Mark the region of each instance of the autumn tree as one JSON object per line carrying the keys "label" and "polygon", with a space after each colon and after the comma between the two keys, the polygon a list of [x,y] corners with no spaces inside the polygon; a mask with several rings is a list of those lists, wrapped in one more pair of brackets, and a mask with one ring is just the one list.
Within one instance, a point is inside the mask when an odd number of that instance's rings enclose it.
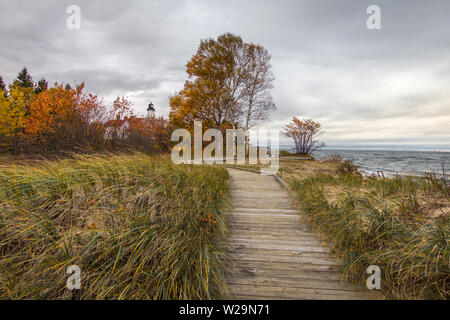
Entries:
{"label": "autumn tree", "polygon": [[7,143],[7,148],[12,150],[13,152],[17,153],[21,147],[21,143],[23,136],[26,113],[30,104],[34,97],[32,88],[15,87],[11,87],[8,96],[0,95],[0,135],[6,139]]}
{"label": "autumn tree", "polygon": [[126,122],[129,127],[125,136],[120,142],[120,147],[129,148],[138,148],[144,151],[169,151],[171,125],[167,119],[154,117],[142,118],[134,116],[132,103],[126,97],[118,97],[113,103],[112,108],[107,111],[102,101],[97,95],[86,93],[84,83],[73,87],[69,85],[57,84],[52,88],[48,88],[48,82],[42,77],[36,84],[25,67],[9,87],[9,91],[6,95],[6,86],[0,76],[0,147],[11,151],[15,154],[25,152],[53,152],[68,151],[87,152],[110,147],[111,142],[106,131],[111,128],[110,122],[115,123],[120,127]]}
{"label": "autumn tree", "polygon": [[319,123],[315,122],[310,119],[301,120],[295,117],[294,117],[291,122],[284,127],[284,135],[293,139],[295,144],[296,153],[299,154],[310,155],[314,151],[324,146],[324,142],[319,142],[316,138],[320,135],[321,131],[321,126]]}
{"label": "autumn tree", "polygon": [[103,133],[100,122],[95,116],[104,112],[104,107],[96,96],[83,93],[84,84],[80,84],[76,89],[65,89],[61,84],[49,89],[39,94],[30,106],[30,111],[25,124],[27,137],[33,142],[40,145],[45,146],[47,150],[52,149],[71,149],[75,148],[90,149],[94,149],[97,145],[103,141]]}
{"label": "autumn tree", "polygon": [[74,91],[70,90],[66,90],[60,86],[57,86],[39,94],[30,106],[30,115],[27,119],[26,123],[27,133],[32,139],[45,139],[44,136],[50,136],[56,133],[60,128],[68,123],[75,114],[73,96],[74,98]]}
{"label": "autumn tree", "polygon": [[74,97],[74,107],[76,115],[76,123],[77,140],[90,150],[102,148],[104,144],[104,129],[103,122],[107,116],[106,109],[101,99],[96,94],[86,93],[84,90],[85,86],[84,82],[80,85],[76,86]]}
{"label": "autumn tree", "polygon": [[19,73],[17,77],[9,87],[9,92],[6,94],[6,86],[2,80],[0,84],[1,89],[0,90],[5,93],[1,95],[5,97],[0,103],[0,134],[6,142],[7,148],[11,150],[15,153],[22,151],[23,143],[25,119],[29,112],[29,107],[35,97],[33,80],[27,69],[23,68]]}
{"label": "autumn tree", "polygon": [[189,127],[193,125],[193,120],[202,120],[205,128],[211,127],[219,129],[226,127],[231,127],[248,129],[257,121],[267,119],[270,112],[275,109],[270,92],[272,85],[273,77],[270,71],[270,57],[265,49],[258,45],[246,43],[238,36],[227,33],[220,36],[216,40],[212,39],[202,40],[196,53],[186,65],[186,71],[189,77],[181,91],[170,97],[170,105],[171,109],[170,120],[175,124]]}
{"label": "autumn tree", "polygon": [[157,152],[168,152],[169,149],[172,127],[168,120],[163,117],[152,117],[148,116],[144,118],[133,117],[129,119],[130,127],[129,143],[134,147],[144,151]]}
{"label": "autumn tree", "polygon": [[123,97],[117,97],[113,102],[112,108],[110,111],[109,119],[117,119],[130,118],[134,116],[133,109],[133,105],[127,98]]}
{"label": "autumn tree", "polygon": [[74,90],[71,88],[64,90],[74,91],[74,107],[77,113],[80,117],[83,122],[88,123],[100,123],[105,120],[106,116],[106,109],[103,104],[103,102],[97,95],[84,92],[85,85],[84,82],[79,85]]}
{"label": "autumn tree", "polygon": [[0,148],[3,149],[9,150],[11,146],[11,131],[12,133],[11,126],[9,104],[6,96],[0,92]]}

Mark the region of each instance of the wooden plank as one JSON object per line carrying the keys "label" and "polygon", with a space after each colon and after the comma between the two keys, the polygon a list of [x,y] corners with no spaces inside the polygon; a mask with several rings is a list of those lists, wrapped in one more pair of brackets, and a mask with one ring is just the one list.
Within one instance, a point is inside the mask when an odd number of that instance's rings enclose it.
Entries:
{"label": "wooden plank", "polygon": [[241,284],[230,284],[228,285],[231,295],[250,294],[261,297],[265,297],[278,296],[286,298],[303,299],[328,299],[347,300],[345,299],[356,300],[369,299],[370,295],[364,292],[354,290],[354,291],[314,288],[299,288],[287,287],[271,286],[249,285]]}
{"label": "wooden plank", "polygon": [[238,284],[243,285],[259,286],[278,287],[300,288],[311,289],[331,289],[343,291],[356,291],[363,292],[367,290],[362,287],[357,288],[353,285],[347,285],[340,280],[320,279],[298,279],[288,278],[280,276],[274,277],[263,276],[245,277],[239,277],[237,276],[230,279],[228,283],[234,285]]}
{"label": "wooden plank", "polygon": [[234,277],[238,278],[243,277],[249,279],[256,277],[264,277],[276,279],[289,279],[290,281],[305,280],[319,280],[324,281],[328,280],[333,281],[341,281],[341,277],[333,271],[324,271],[308,270],[302,269],[300,273],[298,269],[291,271],[285,270],[281,273],[276,270],[268,268],[263,269],[253,268],[246,268],[242,266],[235,269],[234,271],[229,273],[228,281],[232,281],[231,279]]}
{"label": "wooden plank", "polygon": [[[292,240],[265,239],[253,239],[243,238],[243,236],[238,237],[234,237],[229,239],[230,244],[234,245],[238,244],[242,244],[244,245],[248,244],[261,245],[263,246],[268,245],[276,247],[280,245],[280,248],[286,248],[284,247],[293,248],[297,247],[306,248],[325,248],[320,242],[313,240],[298,239]],[[326,250],[322,252],[326,252],[329,250]],[[291,251],[295,251],[294,249]]]}
{"label": "wooden plank", "polygon": [[301,229],[300,227],[296,228],[294,225],[288,226],[281,226],[275,225],[275,226],[255,224],[238,224],[236,223],[231,225],[231,228],[232,232],[244,232],[248,231],[271,232],[295,232],[312,233],[307,229]]}
{"label": "wooden plank", "polygon": [[255,254],[255,255],[270,256],[298,256],[309,257],[307,256],[314,257],[331,257],[328,253],[320,252],[301,252],[289,250],[280,250],[274,249],[276,250],[258,249],[249,249],[238,246],[234,248],[230,247],[229,251],[236,253],[241,253],[250,255]]}
{"label": "wooden plank", "polygon": [[289,213],[293,213],[298,214],[298,211],[294,209],[267,209],[249,208],[245,208],[235,207],[234,210],[237,211],[244,211],[245,209],[245,212],[272,212]]}
{"label": "wooden plank", "polygon": [[[231,240],[239,239],[244,237],[247,239],[258,240],[267,240],[271,239],[282,240],[292,240],[292,234],[288,234],[281,232],[256,232],[258,233],[252,232],[247,232],[249,233],[233,234],[228,238]],[[302,241],[313,242],[317,243],[317,239],[315,235],[306,233],[299,233],[294,235],[296,240]]]}
{"label": "wooden plank", "polygon": [[270,236],[276,238],[282,235],[290,238],[294,237],[298,239],[303,238],[310,238],[312,237],[320,240],[320,238],[314,234],[310,232],[306,232],[297,230],[297,229],[277,231],[275,230],[263,230],[247,229],[239,228],[239,226],[235,226],[232,233],[231,233],[230,237],[234,237],[236,235],[244,234],[249,237],[254,236],[259,236],[261,235],[269,237]]}
{"label": "wooden plank", "polygon": [[338,266],[339,264],[338,262],[332,259],[328,258],[323,258],[299,256],[294,256],[290,257],[284,256],[268,256],[268,257],[252,255],[240,254],[238,253],[234,255],[235,260],[242,261],[261,262],[280,263],[284,263],[284,262],[292,264],[294,267],[300,264],[306,264],[326,266]]}
{"label": "wooden plank", "polygon": [[282,245],[272,245],[268,244],[246,243],[231,243],[232,248],[233,247],[240,247],[250,249],[267,249],[272,250],[276,249],[281,250],[285,250],[301,252],[320,252],[325,253],[330,252],[325,248],[323,248],[318,246],[312,247],[314,246],[304,246]]}
{"label": "wooden plank", "polygon": [[[296,229],[296,224],[291,222],[293,221],[279,219],[279,220],[276,219],[274,220],[258,219],[243,217],[231,217],[231,221],[235,224],[238,225],[253,226],[251,225],[260,226],[268,226],[276,230],[277,227],[284,227]],[[275,225],[273,224],[276,223]]]}
{"label": "wooden plank", "polygon": [[299,219],[298,215],[294,214],[273,213],[258,213],[240,212],[233,212],[229,214],[232,216],[244,216],[259,218],[265,218],[263,219],[270,218],[276,218],[276,219],[280,218],[284,218],[291,219],[296,221]]}
{"label": "wooden plank", "polygon": [[279,271],[273,274],[282,274],[285,270],[290,271],[296,271],[307,270],[316,272],[329,271],[335,271],[337,270],[336,266],[332,265],[327,265],[319,264],[321,265],[306,263],[296,263],[282,262],[266,261],[246,260],[242,260],[238,258],[233,259],[235,269],[236,268],[243,268],[250,271],[254,268],[259,269],[266,269],[277,270]]}

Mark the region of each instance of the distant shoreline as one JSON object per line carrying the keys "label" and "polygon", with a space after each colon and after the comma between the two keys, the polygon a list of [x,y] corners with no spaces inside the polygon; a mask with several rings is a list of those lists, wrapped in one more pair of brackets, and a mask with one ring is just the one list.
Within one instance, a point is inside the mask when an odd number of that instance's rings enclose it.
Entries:
{"label": "distant shoreline", "polygon": [[360,172],[371,174],[379,171],[383,172],[385,176],[406,175],[417,176],[421,176],[428,173],[433,173],[437,176],[442,176],[442,166],[444,166],[447,177],[450,170],[450,152],[446,151],[420,151],[398,150],[350,150],[322,149],[313,153],[314,157],[320,159],[329,157],[333,154],[339,154],[343,159],[352,161],[357,167]]}
{"label": "distant shoreline", "polygon": [[[450,149],[439,149],[441,150],[433,149],[428,150],[422,149],[415,149],[411,148],[411,149],[407,148],[403,149],[389,149],[386,147],[379,147],[381,148],[373,147],[374,148],[368,147],[369,146],[359,148],[357,147],[333,147],[329,146],[331,147],[325,147],[320,149],[319,151],[353,151],[374,152],[378,151],[383,152],[435,152],[450,153]],[[293,151],[294,149],[295,148],[291,147],[284,146],[279,148],[280,150],[289,151]]]}

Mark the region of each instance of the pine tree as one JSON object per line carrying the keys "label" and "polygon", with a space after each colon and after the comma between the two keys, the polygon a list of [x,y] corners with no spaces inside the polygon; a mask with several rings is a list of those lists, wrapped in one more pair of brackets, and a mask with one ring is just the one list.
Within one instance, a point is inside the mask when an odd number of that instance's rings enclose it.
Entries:
{"label": "pine tree", "polygon": [[19,73],[15,81],[13,82],[13,86],[15,87],[30,88],[34,88],[34,85],[33,80],[26,67],[24,67]]}
{"label": "pine tree", "polygon": [[2,77],[0,75],[0,91],[3,91],[4,93],[5,99],[7,96],[8,92],[5,84]]}
{"label": "pine tree", "polygon": [[48,82],[44,79],[46,78],[41,78],[38,82],[36,87],[34,91],[36,95],[40,93],[47,90],[48,88]]}

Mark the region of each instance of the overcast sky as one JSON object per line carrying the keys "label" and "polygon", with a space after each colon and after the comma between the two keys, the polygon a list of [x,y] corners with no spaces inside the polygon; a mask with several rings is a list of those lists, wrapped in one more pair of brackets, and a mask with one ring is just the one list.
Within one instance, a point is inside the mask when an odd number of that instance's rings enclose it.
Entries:
{"label": "overcast sky", "polygon": [[[264,45],[272,56],[273,71],[276,78],[273,94],[277,109],[267,127],[280,128],[293,116],[312,118],[321,123],[326,131],[322,138],[330,144],[368,143],[397,144],[427,144],[450,148],[450,1],[322,0],[299,1],[251,0],[226,1],[200,0],[185,1],[147,0],[88,1],[42,0],[0,0],[0,74],[9,84],[23,66],[27,66],[35,79],[44,77],[51,82],[86,82],[88,90],[102,96],[108,105],[116,96],[126,96],[134,103],[137,110],[143,112],[150,100],[154,102],[159,115],[169,115],[168,96],[181,89],[186,78],[185,64],[195,52],[200,40],[229,32],[240,35],[245,41]],[[381,7],[381,30],[368,30],[366,9],[371,3]],[[81,30],[70,30],[66,27],[67,7],[74,4],[81,8]]]}

